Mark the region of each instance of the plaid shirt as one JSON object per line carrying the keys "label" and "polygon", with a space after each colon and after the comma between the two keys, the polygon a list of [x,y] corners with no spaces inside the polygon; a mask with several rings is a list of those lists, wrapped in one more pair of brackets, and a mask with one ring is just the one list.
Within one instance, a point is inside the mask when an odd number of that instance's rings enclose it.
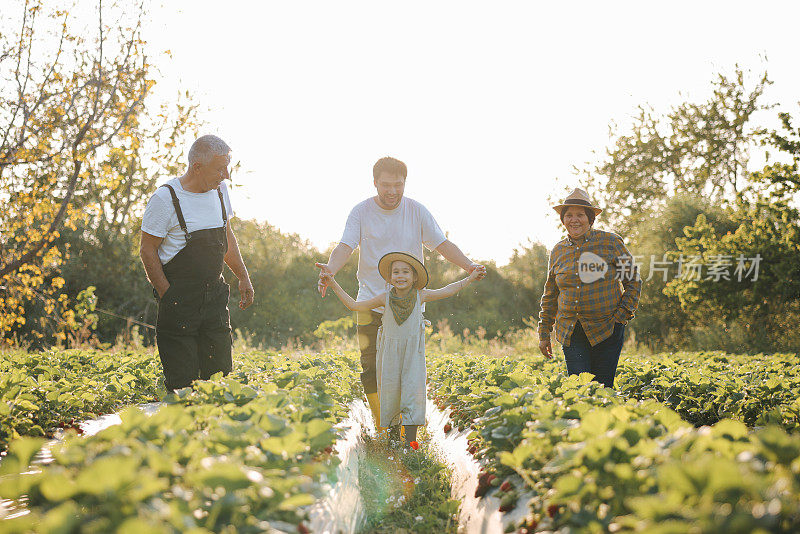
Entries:
{"label": "plaid shirt", "polygon": [[589,341],[593,346],[608,338],[613,332],[615,321],[625,324],[634,317],[640,295],[642,282],[632,256],[625,246],[621,237],[614,233],[591,229],[577,243],[568,237],[555,245],[549,259],[548,274],[541,300],[540,320],[538,327],[540,338],[548,338],[554,323],[556,340],[567,347],[577,320],[579,319]]}

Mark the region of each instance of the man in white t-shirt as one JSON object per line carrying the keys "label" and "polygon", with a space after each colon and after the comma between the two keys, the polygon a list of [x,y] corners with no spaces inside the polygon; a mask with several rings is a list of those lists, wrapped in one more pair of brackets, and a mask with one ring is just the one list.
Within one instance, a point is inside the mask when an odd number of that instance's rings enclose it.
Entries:
{"label": "man in white t-shirt", "polygon": [[227,264],[239,280],[240,308],[245,310],[253,301],[255,293],[228,220],[234,214],[224,180],[229,178],[230,148],[220,137],[208,135],[196,140],[188,152],[189,168],[183,176],[170,180],[156,191],[150,199],[142,219],[140,256],[155,296],[159,302],[156,329],[156,340],[168,390],[188,387],[195,378],[207,379],[216,372],[229,373],[232,367],[231,348],[231,332],[228,303],[230,289],[222,276],[223,265]]}
{"label": "man in white t-shirt", "polygon": [[[485,274],[485,267],[469,260],[456,245],[449,241],[431,214],[421,203],[403,196],[408,167],[403,162],[391,157],[384,157],[376,162],[373,168],[373,177],[377,195],[357,204],[349,214],[340,243],[333,250],[327,263],[316,265],[321,269],[318,289],[324,298],[327,285],[322,280],[323,271],[333,274],[339,271],[356,248],[360,248],[357,276],[359,287],[357,300],[366,300],[386,291],[386,284],[378,270],[378,262],[383,255],[390,252],[406,252],[424,262],[423,246],[437,251],[446,259],[470,273],[478,268]],[[377,422],[379,411],[376,370],[377,332],[382,320],[382,308],[366,313],[357,313],[357,333],[361,354],[361,380],[372,411]]]}

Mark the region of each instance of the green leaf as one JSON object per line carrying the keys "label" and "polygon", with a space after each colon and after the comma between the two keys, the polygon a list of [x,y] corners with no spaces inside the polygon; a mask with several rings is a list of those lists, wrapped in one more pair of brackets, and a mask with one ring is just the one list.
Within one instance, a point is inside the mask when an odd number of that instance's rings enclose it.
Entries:
{"label": "green leaf", "polygon": [[300,507],[310,505],[314,503],[315,499],[312,495],[305,493],[299,493],[301,494],[296,494],[282,501],[278,508],[279,510],[288,511],[293,511]]}

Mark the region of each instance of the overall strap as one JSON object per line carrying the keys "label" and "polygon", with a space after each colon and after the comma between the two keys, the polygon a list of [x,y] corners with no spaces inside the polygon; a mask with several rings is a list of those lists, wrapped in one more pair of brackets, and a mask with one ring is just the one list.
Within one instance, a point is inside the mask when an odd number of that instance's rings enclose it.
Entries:
{"label": "overall strap", "polygon": [[181,209],[179,201],[173,187],[168,184],[164,184],[164,187],[167,187],[169,191],[172,198],[173,205],[175,209],[181,229],[182,229],[185,235],[187,243],[190,239],[190,235],[188,232],[184,217]]}
{"label": "overall strap", "polygon": [[226,210],[223,199],[223,195],[221,191],[220,187],[218,187],[217,190],[221,207],[222,211],[223,222],[223,226],[226,227],[227,225],[227,215]]}

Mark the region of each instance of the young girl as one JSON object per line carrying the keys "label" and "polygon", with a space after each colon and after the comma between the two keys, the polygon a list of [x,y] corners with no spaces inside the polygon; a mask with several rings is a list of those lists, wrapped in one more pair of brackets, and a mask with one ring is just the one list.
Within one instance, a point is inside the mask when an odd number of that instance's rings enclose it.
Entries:
{"label": "young girl", "polygon": [[421,307],[423,303],[441,299],[454,295],[481,275],[477,268],[468,277],[436,290],[424,289],[428,282],[428,274],[423,264],[413,256],[400,252],[392,252],[381,257],[378,267],[381,276],[392,286],[391,290],[365,301],[356,301],[343,290],[331,275],[324,276],[324,282],[330,286],[347,308],[353,311],[367,311],[384,306],[382,325],[379,331],[377,346],[377,360],[378,388],[380,400],[380,419],[378,426],[387,427],[399,424],[401,413],[406,443],[416,441],[417,427],[425,422],[426,374],[424,348],[425,330]]}

